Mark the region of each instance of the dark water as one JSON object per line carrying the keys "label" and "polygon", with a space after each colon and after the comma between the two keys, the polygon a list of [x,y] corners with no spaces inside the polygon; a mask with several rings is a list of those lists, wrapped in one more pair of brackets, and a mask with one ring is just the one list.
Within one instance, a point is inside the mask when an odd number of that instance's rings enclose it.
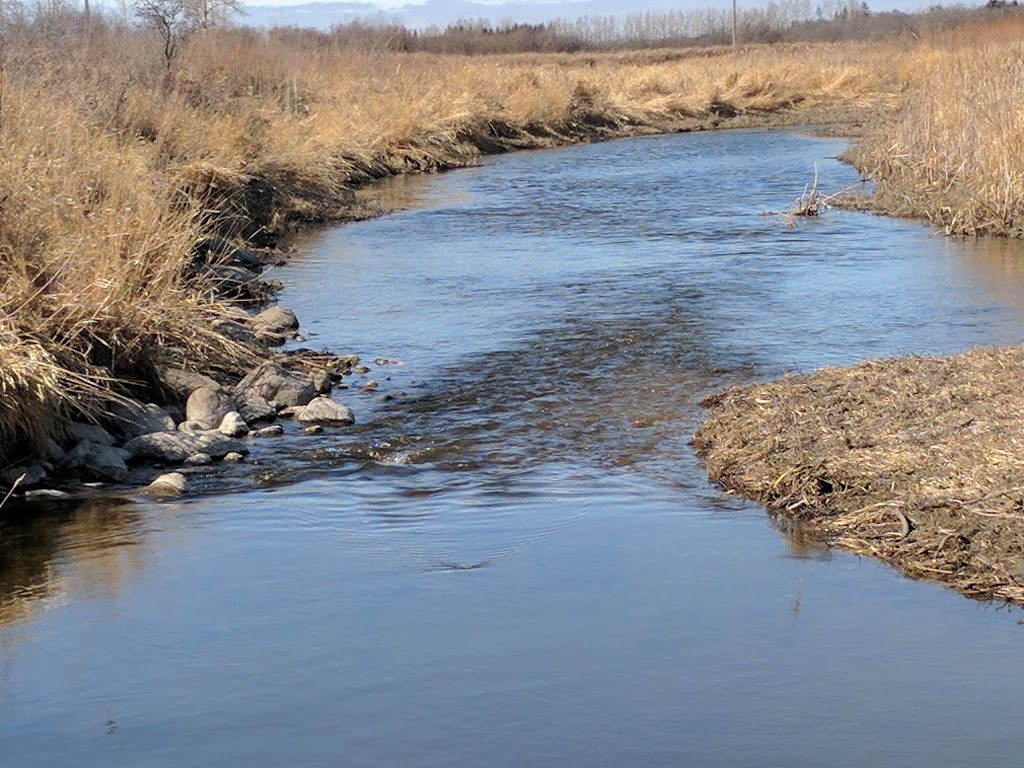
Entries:
{"label": "dark water", "polygon": [[473,170],[395,184],[384,190],[408,208],[388,217],[306,237],[299,257],[277,275],[287,286],[283,299],[305,321],[310,345],[360,353],[373,370],[335,395],[356,410],[361,424],[348,431],[256,442],[250,464],[195,475],[198,493],[179,501],[105,500],[0,524],[0,754],[4,766],[216,765],[923,766],[1013,764],[1024,746],[1016,715],[1023,672],[1021,615],[902,578],[875,562],[800,546],[774,531],[760,509],[710,488],[688,447],[703,395],[732,383],[896,353],[946,353],[978,344],[1018,342],[1024,325],[1024,253],[1007,244],[947,241],[916,225],[839,211],[790,229],[778,216],[757,214],[789,205],[818,166],[829,190],[857,182],[854,172],[831,159],[842,143],[753,131],[655,138],[504,157]]}

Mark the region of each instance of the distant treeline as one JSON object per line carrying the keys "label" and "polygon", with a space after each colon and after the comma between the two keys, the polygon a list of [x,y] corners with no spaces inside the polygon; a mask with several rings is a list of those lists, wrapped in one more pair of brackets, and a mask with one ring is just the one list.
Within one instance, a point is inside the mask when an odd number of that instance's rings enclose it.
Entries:
{"label": "distant treeline", "polygon": [[[327,32],[278,26],[270,34],[285,37],[303,37],[308,44],[333,47],[358,47],[407,52],[418,51],[461,54],[602,51],[664,47],[694,47],[729,44],[734,36],[731,9],[722,7],[701,10],[631,13],[623,15],[591,16],[534,24],[506,21],[496,24],[486,20],[461,20],[444,27],[435,26],[413,31],[396,22],[358,20],[333,27]],[[736,21],[736,39],[741,43],[825,42],[881,40],[905,35],[917,37],[999,14],[1009,15],[1022,12],[1017,1],[991,0],[979,8],[934,6],[914,14],[897,11],[874,13],[863,0],[779,0],[758,8],[739,9]]]}

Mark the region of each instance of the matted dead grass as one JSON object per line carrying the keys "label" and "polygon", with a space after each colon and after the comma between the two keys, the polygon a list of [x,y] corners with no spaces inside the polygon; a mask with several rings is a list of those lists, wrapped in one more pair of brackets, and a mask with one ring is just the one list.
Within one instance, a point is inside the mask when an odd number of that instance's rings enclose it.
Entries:
{"label": "matted dead grass", "polygon": [[792,375],[773,382],[734,388],[703,401],[710,414],[692,440],[714,483],[760,502],[784,524],[839,548],[880,558],[908,576],[940,582],[968,596],[1024,604],[1024,410],[1021,393],[1024,388],[1024,347],[974,350],[948,358],[912,357],[866,362],[847,368],[827,368],[808,375]]}

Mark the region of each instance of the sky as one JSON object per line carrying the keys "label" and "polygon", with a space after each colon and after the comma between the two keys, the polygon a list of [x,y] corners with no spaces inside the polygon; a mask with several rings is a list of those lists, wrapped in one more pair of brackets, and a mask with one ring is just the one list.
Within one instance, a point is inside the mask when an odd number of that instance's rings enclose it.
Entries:
{"label": "sky", "polygon": [[[330,2],[312,2],[308,0],[243,0],[245,7],[249,9],[247,23],[258,25],[271,23],[304,26],[328,26],[353,19],[381,15],[412,28],[419,28],[432,24],[443,25],[461,19],[487,18],[493,22],[509,19],[514,21],[535,23],[559,18],[573,19],[583,15],[624,15],[629,13],[647,11],[688,10],[714,8],[729,9],[731,0],[334,0]],[[927,0],[866,0],[873,11],[901,10],[908,12],[918,10],[931,3]],[[762,7],[768,4],[768,0],[738,0],[740,7]],[[952,5],[956,0],[946,0],[943,4]]]}

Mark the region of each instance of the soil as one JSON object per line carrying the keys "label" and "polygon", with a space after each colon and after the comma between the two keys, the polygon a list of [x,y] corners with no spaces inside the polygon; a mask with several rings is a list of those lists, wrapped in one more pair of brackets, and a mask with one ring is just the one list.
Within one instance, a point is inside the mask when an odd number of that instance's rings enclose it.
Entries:
{"label": "soil", "polygon": [[779,523],[797,535],[884,560],[905,575],[942,583],[970,597],[1024,604],[1024,419],[1020,393],[1024,383],[1024,347],[973,350],[947,358],[910,357],[868,361],[849,368],[828,368],[771,382],[733,388],[704,400],[709,416],[693,438],[693,444],[711,479],[727,490],[761,502]]}

